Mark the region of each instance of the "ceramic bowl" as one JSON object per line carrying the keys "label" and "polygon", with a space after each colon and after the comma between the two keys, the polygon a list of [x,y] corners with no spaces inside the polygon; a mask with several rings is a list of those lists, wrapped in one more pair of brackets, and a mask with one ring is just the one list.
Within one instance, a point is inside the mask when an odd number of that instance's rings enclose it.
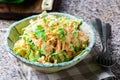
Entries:
{"label": "ceramic bowl", "polygon": [[16,4],[21,3],[25,0],[0,0],[0,2],[12,4],[14,3],[14,4],[18,3]]}
{"label": "ceramic bowl", "polygon": [[[34,63],[35,62],[30,62],[27,60],[23,58],[18,55],[15,54],[13,50],[13,47],[15,43],[19,38],[20,34],[21,36],[23,32],[22,29],[23,28],[29,25],[29,21],[32,19],[36,19],[39,15],[35,15],[28,17],[14,23],[10,26],[8,31],[7,32],[6,37],[5,35],[6,41],[6,47],[8,50],[10,54],[11,54],[19,60],[27,65],[32,67],[36,69],[42,71],[40,72],[50,73],[55,72],[69,68],[75,65],[85,58],[90,52],[92,49],[95,43],[95,35],[94,31],[95,33],[93,26],[92,26],[86,22],[84,20],[83,23],[83,27],[81,27],[81,30],[86,33],[89,37],[89,43],[88,47],[87,47],[85,52],[82,54],[77,56],[73,59],[67,62],[60,63],[56,64],[49,65]],[[76,17],[65,13],[52,12],[47,14],[52,14],[60,16],[66,16],[72,19],[80,19]]]}

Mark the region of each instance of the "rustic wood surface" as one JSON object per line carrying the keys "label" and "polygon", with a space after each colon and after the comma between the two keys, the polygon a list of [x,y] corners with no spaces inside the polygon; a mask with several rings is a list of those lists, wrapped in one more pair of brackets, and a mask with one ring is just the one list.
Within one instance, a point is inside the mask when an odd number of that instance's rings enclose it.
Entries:
{"label": "rustic wood surface", "polygon": [[[41,6],[42,4],[42,0],[25,0],[25,1],[19,4],[11,4],[1,3],[0,1],[0,18],[5,19],[10,19],[17,20],[21,19],[25,17],[29,17],[27,16],[38,14],[42,12],[43,11]],[[57,0],[54,0],[53,6],[52,10],[48,10],[50,11],[54,11],[55,5]]]}
{"label": "rustic wood surface", "polygon": [[[110,48],[111,48],[112,55],[116,56],[117,60],[118,58],[118,63],[114,66],[111,69],[113,73],[117,76],[117,79],[115,80],[120,80],[120,46],[120,0],[57,0],[57,2],[56,11],[68,13],[74,15],[78,17],[80,17],[87,21],[91,21],[89,20],[94,17],[100,18],[103,21],[112,25],[112,39]],[[25,66],[15,58],[11,55],[8,52],[5,47],[5,42],[4,44],[5,39],[4,38],[6,31],[13,22],[15,22],[16,21],[8,20],[0,20],[0,80],[29,80],[29,78],[30,72],[24,71],[27,70],[26,66]],[[32,72],[31,73],[31,74],[35,74],[32,76],[36,77],[34,75],[37,75],[38,72],[36,71]],[[99,47],[99,41],[97,41],[95,45]]]}

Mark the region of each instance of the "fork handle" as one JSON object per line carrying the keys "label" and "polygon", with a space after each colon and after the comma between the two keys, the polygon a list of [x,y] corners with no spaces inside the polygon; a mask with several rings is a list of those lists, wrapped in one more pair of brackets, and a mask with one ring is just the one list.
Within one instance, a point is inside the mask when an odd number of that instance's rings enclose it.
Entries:
{"label": "fork handle", "polygon": [[106,52],[108,49],[108,39],[110,39],[111,33],[111,27],[109,23],[105,23],[107,24],[103,23],[102,25],[103,37],[103,45],[104,47],[103,52]]}
{"label": "fork handle", "polygon": [[91,21],[93,26],[94,26],[100,37],[101,43],[102,43],[101,47],[102,49],[101,50],[105,49],[104,48],[103,43],[103,38],[102,25],[102,21],[98,18],[92,18]]}

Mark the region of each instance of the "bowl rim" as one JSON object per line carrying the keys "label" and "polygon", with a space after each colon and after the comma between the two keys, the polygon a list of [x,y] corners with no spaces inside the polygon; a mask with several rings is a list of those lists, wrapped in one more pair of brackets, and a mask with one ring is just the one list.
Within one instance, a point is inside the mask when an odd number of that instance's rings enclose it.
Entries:
{"label": "bowl rim", "polygon": [[[79,59],[83,60],[86,56],[87,55],[89,54],[95,43],[95,31],[94,27],[90,24],[88,26],[88,22],[87,24],[85,21],[83,21],[87,26],[91,28],[92,36],[92,40],[86,49],[86,50],[83,54],[78,57],[72,59],[72,60],[65,62],[54,64],[41,64],[33,62],[31,62],[14,53],[12,49],[9,48],[7,39],[8,39],[10,32],[13,27],[15,27],[15,25],[19,24],[24,21],[27,20],[38,17],[40,14],[36,14],[38,15],[33,15],[28,17],[15,22],[12,24],[10,26],[5,35],[5,42],[6,44],[5,45],[9,53],[11,54],[24,63],[31,65],[37,66],[38,67],[49,68],[58,67],[62,67],[67,66],[77,61],[77,60],[81,60]],[[65,16],[76,19],[82,19],[80,18],[76,17],[67,13],[57,12],[48,12],[48,14],[52,14]]]}

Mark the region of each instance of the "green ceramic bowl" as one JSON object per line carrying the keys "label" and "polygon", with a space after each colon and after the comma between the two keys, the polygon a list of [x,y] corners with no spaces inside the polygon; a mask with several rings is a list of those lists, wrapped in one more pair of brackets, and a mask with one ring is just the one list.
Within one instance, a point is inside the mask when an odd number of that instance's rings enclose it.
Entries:
{"label": "green ceramic bowl", "polygon": [[[27,18],[21,20],[12,24],[9,28],[5,37],[6,37],[6,46],[9,52],[18,59],[22,62],[36,69],[42,71],[40,72],[50,73],[55,72],[69,68],[80,62],[82,60],[89,54],[92,49],[95,42],[95,37],[94,28],[89,24],[85,22],[83,22],[84,27],[81,27],[81,31],[82,29],[89,37],[89,44],[86,50],[86,52],[85,52],[81,55],[79,55],[75,58],[67,62],[60,63],[51,65],[39,64],[31,62],[30,62],[27,60],[21,57],[20,56],[15,54],[12,49],[13,49],[13,47],[14,43],[18,40],[20,35],[23,33],[22,28],[27,27],[25,26],[29,25],[29,21],[32,19],[37,19],[35,18],[39,15],[33,15],[35,16],[31,16]],[[47,14],[52,14],[60,16],[65,16],[69,17],[73,19],[79,19],[73,16],[68,14],[55,12],[52,12]]]}
{"label": "green ceramic bowl", "polygon": [[18,3],[16,4],[21,3],[25,0],[0,0],[0,2],[7,3],[14,4]]}

